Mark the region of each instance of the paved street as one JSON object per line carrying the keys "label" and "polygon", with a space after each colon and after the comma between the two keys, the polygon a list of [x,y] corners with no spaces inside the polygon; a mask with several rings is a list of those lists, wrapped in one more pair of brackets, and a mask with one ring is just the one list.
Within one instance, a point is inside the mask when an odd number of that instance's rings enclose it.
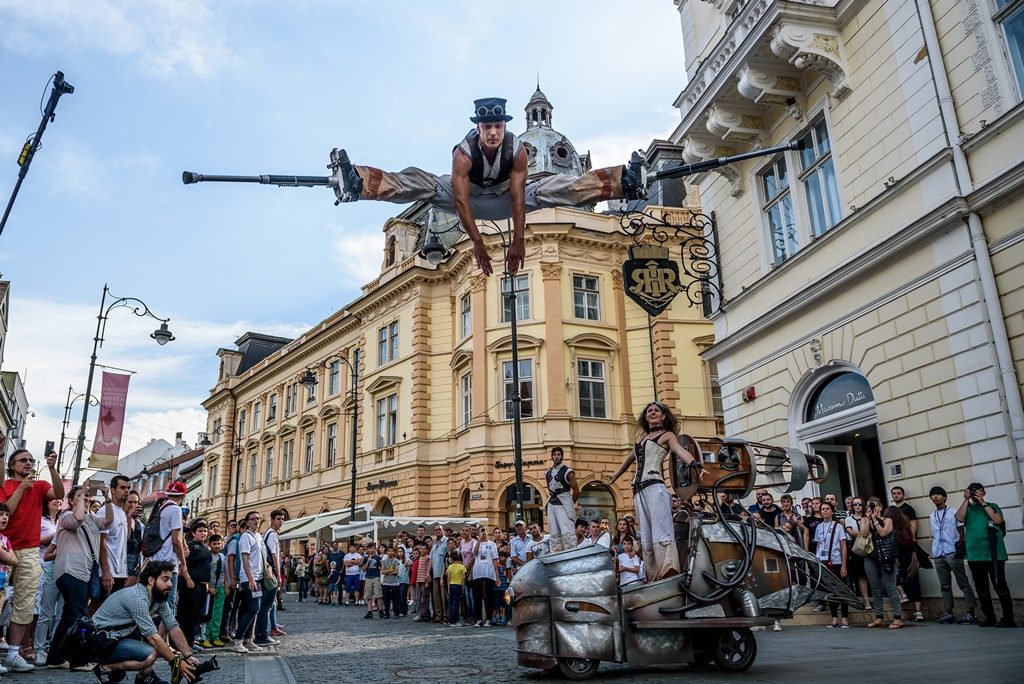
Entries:
{"label": "paved street", "polygon": [[[641,673],[645,682],[678,682],[682,673],[691,681],[737,681],[750,684],[836,677],[841,666],[844,681],[875,681],[892,678],[895,668],[904,673],[918,673],[923,677],[938,675],[945,681],[985,678],[990,683],[1018,681],[1024,657],[1021,648],[1024,629],[1006,630],[926,624],[909,626],[898,632],[854,628],[844,631],[813,627],[788,627],[782,633],[765,632],[757,634],[759,654],[751,670],[741,675],[722,673],[713,667],[637,668],[603,664],[592,682],[634,682]],[[363,620],[363,609],[294,604],[289,598],[288,611],[281,616],[291,634],[279,648],[297,682],[328,684],[375,681],[460,682],[558,681],[542,672],[520,668],[516,662],[513,628],[453,628],[415,623],[409,619]],[[897,661],[878,654],[899,654]],[[825,671],[810,663],[825,663]]]}
{"label": "paved street", "polygon": [[[71,672],[64,670],[48,670],[38,667],[34,672],[22,674],[11,673],[3,676],[3,684],[95,684],[96,680],[90,672]],[[209,673],[203,677],[203,684],[238,684],[243,681],[264,681],[256,679],[248,680],[245,672],[247,664],[245,658],[234,654],[215,652],[222,669]],[[165,664],[157,665],[157,673],[164,678],[169,678],[169,667]],[[204,652],[198,656],[203,660],[207,660],[212,653]],[[125,684],[134,684],[134,674],[125,679]],[[273,657],[265,660],[274,661]]]}

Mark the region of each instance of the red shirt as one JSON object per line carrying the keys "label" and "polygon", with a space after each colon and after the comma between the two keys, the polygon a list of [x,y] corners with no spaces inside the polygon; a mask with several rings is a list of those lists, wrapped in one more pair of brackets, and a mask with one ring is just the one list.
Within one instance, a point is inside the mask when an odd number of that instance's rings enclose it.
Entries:
{"label": "red shirt", "polygon": [[[5,532],[11,543],[13,550],[36,548],[40,545],[41,519],[44,501],[52,485],[45,481],[36,481],[30,490],[23,493],[16,511],[11,517]],[[8,501],[20,485],[20,481],[11,478],[4,482],[0,490],[0,501]]]}

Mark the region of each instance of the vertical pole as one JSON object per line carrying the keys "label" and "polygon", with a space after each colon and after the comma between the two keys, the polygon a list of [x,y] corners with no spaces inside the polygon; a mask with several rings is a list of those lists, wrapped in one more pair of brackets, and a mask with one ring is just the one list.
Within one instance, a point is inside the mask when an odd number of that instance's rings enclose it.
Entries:
{"label": "vertical pole", "polygon": [[80,474],[86,431],[91,392],[97,357],[97,349],[102,340],[101,336],[103,328],[105,299],[108,292],[108,287],[105,283],[102,295],[92,353],[90,360],[90,364],[80,427],[73,474],[73,485],[77,485]]}
{"label": "vertical pole", "polygon": [[[515,471],[516,501],[516,518],[525,521],[524,514],[524,497],[521,425],[521,396],[520,389],[518,343],[517,318],[517,290],[514,277],[509,274],[506,267],[505,276],[509,281],[509,289],[508,298],[511,308],[512,377],[513,384],[512,399],[513,423],[513,451]],[[503,239],[503,244],[508,245],[512,238],[512,230],[511,221],[508,221],[508,244]]]}
{"label": "vertical pole", "polygon": [[238,518],[238,497],[240,486],[243,459],[241,453],[239,453],[236,458],[236,469],[234,498],[233,511],[233,517],[237,522]]}
{"label": "vertical pole", "polygon": [[351,365],[351,376],[353,399],[353,412],[351,442],[351,487],[350,524],[354,522],[356,510],[357,447],[358,420],[359,412],[358,404],[359,358],[359,351],[357,347],[353,352],[353,361]]}
{"label": "vertical pole", "polygon": [[653,321],[649,313],[648,316],[648,326],[649,340],[650,356],[652,375],[652,383],[653,397],[654,401],[658,401],[658,396],[656,374],[655,349],[653,334]]}
{"label": "vertical pole", "polygon": [[70,422],[71,404],[71,397],[74,389],[69,385],[68,395],[66,403],[64,416],[58,451],[58,458],[57,469],[60,473],[64,453],[64,449],[66,438],[66,432]]}

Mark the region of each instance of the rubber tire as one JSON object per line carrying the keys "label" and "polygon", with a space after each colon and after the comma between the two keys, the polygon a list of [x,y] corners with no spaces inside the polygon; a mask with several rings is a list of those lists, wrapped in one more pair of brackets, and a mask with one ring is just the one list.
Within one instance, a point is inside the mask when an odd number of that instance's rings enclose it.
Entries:
{"label": "rubber tire", "polygon": [[558,661],[558,668],[560,672],[565,678],[575,681],[581,681],[588,680],[593,677],[598,668],[600,661],[583,658],[560,658]]}
{"label": "rubber tire", "polygon": [[750,628],[731,628],[722,630],[716,633],[712,640],[710,649],[715,663],[718,668],[726,672],[741,672],[747,670],[753,663],[756,657],[757,649],[756,640]]}

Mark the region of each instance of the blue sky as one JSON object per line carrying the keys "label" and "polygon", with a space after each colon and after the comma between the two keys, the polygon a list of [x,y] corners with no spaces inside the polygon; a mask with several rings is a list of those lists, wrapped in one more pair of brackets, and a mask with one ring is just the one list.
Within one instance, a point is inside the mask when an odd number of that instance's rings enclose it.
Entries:
{"label": "blue sky", "polygon": [[515,132],[523,129],[522,109],[538,78],[554,106],[553,124],[600,165],[623,163],[630,150],[669,133],[680,118],[670,105],[685,83],[678,14],[671,0],[576,0],[487,3],[348,0],[292,2],[173,0],[0,0],[0,198],[5,203],[16,180],[18,151],[40,120],[38,101],[49,76],[59,68],[77,91],[62,98],[0,241],[0,273],[12,282],[10,329],[3,369],[22,371],[33,412],[26,431],[30,449],[58,436],[68,384],[84,392],[95,319],[104,282],[119,296],[141,297],[159,316],[169,316],[177,340],[161,349],[147,337],[154,324],[114,311],[99,362],[136,370],[129,393],[124,450],[182,431],[190,444],[206,422],[200,404],[216,380],[217,350],[250,329],[293,337],[354,298],[380,266],[383,222],[402,207],[364,202],[335,208],[331,191],[217,184],[181,185],[180,172],[324,174],[329,149],[346,147],[354,161],[392,169],[413,165],[441,173],[450,165],[450,150],[468,129],[473,98],[507,96]]}

